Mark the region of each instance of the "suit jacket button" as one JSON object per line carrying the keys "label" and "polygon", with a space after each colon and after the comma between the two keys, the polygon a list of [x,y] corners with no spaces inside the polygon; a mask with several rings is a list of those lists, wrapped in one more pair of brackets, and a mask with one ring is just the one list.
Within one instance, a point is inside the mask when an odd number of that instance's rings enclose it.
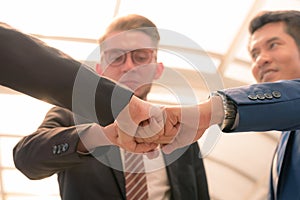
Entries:
{"label": "suit jacket button", "polygon": [[52,148],[52,152],[54,155],[57,154],[57,149],[58,149],[57,145],[54,145]]}
{"label": "suit jacket button", "polygon": [[263,100],[266,98],[264,94],[260,93],[258,93],[257,96],[258,99]]}
{"label": "suit jacket button", "polygon": [[258,97],[254,94],[250,94],[249,96],[248,94],[248,98],[251,100],[256,100],[257,98]]}
{"label": "suit jacket button", "polygon": [[282,97],[281,96],[281,93],[278,91],[273,91],[272,93],[273,97],[278,98]]}
{"label": "suit jacket button", "polygon": [[273,97],[271,93],[265,93],[264,96],[268,99],[272,99]]}
{"label": "suit jacket button", "polygon": [[62,148],[61,144],[59,145],[57,145],[57,154],[61,154],[62,152]]}
{"label": "suit jacket button", "polygon": [[66,143],[62,145],[62,152],[63,152],[67,151],[69,147],[68,143]]}

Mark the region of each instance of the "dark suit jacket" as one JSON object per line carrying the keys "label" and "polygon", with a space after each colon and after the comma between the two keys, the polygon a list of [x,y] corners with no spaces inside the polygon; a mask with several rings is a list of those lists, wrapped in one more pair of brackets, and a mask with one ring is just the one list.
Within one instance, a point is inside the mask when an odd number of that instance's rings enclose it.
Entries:
{"label": "dark suit jacket", "polygon": [[[106,165],[121,166],[121,161],[119,149],[114,146],[99,147],[93,153],[93,155],[81,155],[76,152],[76,147],[79,140],[78,133],[74,124],[74,119],[71,113],[67,110],[56,107],[50,110],[42,124],[36,132],[23,138],[15,147],[13,152],[15,164],[18,169],[31,179],[41,179],[57,173],[62,199],[67,200],[74,200],[125,199],[125,182],[123,172],[117,167],[111,168]],[[185,200],[209,199],[205,169],[202,161],[199,157],[199,147],[197,142],[184,149],[178,149],[173,153],[168,155],[164,155],[165,162],[170,164],[166,167],[171,189],[171,195],[172,199]],[[178,153],[183,153],[177,160]]]}
{"label": "dark suit jacket", "polygon": [[[50,103],[56,105],[69,109],[78,114],[102,125],[106,125],[114,121],[113,115],[117,116],[122,109],[126,106],[132,96],[132,92],[118,86],[112,81],[103,77],[101,78],[86,66],[58,50],[48,46],[39,40],[35,38],[17,31],[8,25],[0,22],[0,85],[2,85],[34,97]],[[110,99],[114,99],[113,103]],[[96,111],[97,115],[94,114]]]}

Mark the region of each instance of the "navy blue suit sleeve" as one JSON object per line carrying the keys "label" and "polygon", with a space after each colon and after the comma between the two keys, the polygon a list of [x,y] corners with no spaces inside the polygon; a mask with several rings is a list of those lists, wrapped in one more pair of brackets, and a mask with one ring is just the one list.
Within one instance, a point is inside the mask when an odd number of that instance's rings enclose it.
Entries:
{"label": "navy blue suit sleeve", "polygon": [[222,92],[236,103],[239,115],[239,122],[237,127],[232,131],[237,132],[251,131],[288,130],[300,129],[300,80],[287,80],[285,81],[281,81],[270,83],[255,84],[253,85],[223,90]]}

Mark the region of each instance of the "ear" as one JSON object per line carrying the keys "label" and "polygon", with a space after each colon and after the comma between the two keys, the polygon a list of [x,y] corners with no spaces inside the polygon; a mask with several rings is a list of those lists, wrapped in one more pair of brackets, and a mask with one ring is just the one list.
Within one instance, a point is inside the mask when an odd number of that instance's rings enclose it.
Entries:
{"label": "ear", "polygon": [[157,62],[156,72],[154,78],[155,80],[160,78],[164,70],[164,66],[163,63],[159,62],[158,64]]}
{"label": "ear", "polygon": [[99,75],[103,75],[101,74],[103,73],[101,64],[97,63],[96,64],[95,69],[96,67],[96,71]]}

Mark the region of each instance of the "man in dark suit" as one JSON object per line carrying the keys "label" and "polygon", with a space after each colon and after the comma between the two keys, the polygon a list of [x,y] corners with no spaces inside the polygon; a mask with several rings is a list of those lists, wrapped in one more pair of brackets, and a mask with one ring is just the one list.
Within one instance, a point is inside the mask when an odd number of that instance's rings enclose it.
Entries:
{"label": "man in dark suit", "polygon": [[[63,107],[72,110],[73,88],[78,75],[85,77],[86,85],[82,85],[82,90],[88,90],[87,85],[98,86],[99,90],[96,90],[95,97],[97,103],[95,107],[96,111],[101,110],[101,115],[98,119],[101,125],[106,125],[114,121],[112,111],[106,108],[111,108],[111,94],[114,89],[120,89],[120,94],[123,94],[118,98],[123,100],[115,108],[116,113],[120,112],[128,103],[132,95],[131,91],[117,86],[115,82],[103,77],[101,78],[93,71],[83,64],[73,59],[69,56],[58,50],[47,45],[38,39],[25,34],[15,29],[4,23],[0,23],[0,71],[0,84],[10,88],[29,95],[55,105]],[[92,119],[89,109],[83,108],[82,110],[78,110],[79,114],[90,119]]]}
{"label": "man in dark suit", "polygon": [[[43,122],[36,132],[23,138],[14,148],[14,159],[16,167],[30,179],[41,179],[57,173],[61,196],[63,200],[126,199],[123,159],[123,150],[110,144],[116,142],[115,124],[103,127],[77,116],[73,116],[71,112],[56,106],[48,112]],[[129,15],[117,19],[108,27],[106,33],[100,40],[101,65],[97,65],[96,69],[98,73],[113,79],[127,86],[134,91],[135,95],[145,100],[151,88],[152,81],[160,77],[163,70],[163,64],[157,62],[157,48],[159,40],[159,35],[155,25],[147,18],[137,15]],[[165,155],[157,148],[158,156],[152,159],[143,158],[146,168],[146,175],[148,187],[149,199],[209,199],[205,169],[200,154],[198,143],[196,142],[189,146],[177,150],[171,154]]]}
{"label": "man in dark suit", "polygon": [[[101,77],[88,67],[60,51],[47,45],[38,39],[21,32],[4,23],[0,22],[0,84],[52,104],[66,108],[79,115],[101,125],[105,126],[113,122],[126,105],[129,107],[134,107],[142,112],[131,112],[131,117],[136,119],[136,123],[146,120],[150,117],[148,110],[151,104],[141,100],[134,96],[132,91],[117,84],[113,81],[104,77]],[[130,145],[124,147],[134,151],[146,151],[152,148],[145,144],[136,144],[133,139]],[[126,117],[123,123],[127,123]],[[119,121],[121,125],[123,121]]]}

